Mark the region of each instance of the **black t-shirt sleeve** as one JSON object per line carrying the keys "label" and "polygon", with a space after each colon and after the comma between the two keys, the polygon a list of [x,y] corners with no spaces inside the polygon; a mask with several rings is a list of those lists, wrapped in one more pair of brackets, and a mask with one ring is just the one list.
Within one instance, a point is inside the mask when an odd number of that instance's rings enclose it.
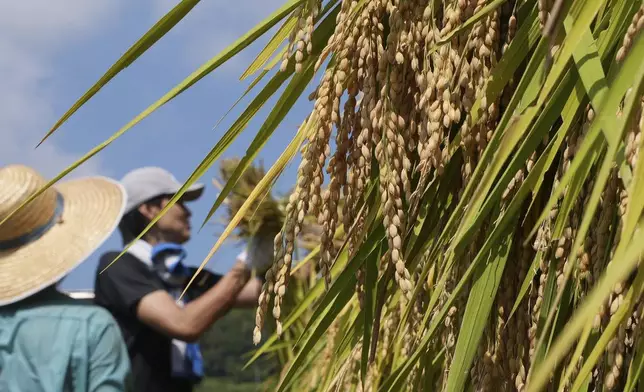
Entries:
{"label": "black t-shirt sleeve", "polygon": [[[187,296],[192,299],[199,297],[216,285],[222,277],[222,275],[208,270],[205,267],[194,279],[187,291]],[[186,281],[183,289],[185,289],[187,284],[197,271],[198,267],[186,266],[186,274],[189,278]]]}
{"label": "black t-shirt sleeve", "polygon": [[[96,286],[100,291],[100,301],[114,310],[125,313],[136,314],[136,307],[141,299],[146,295],[158,290],[164,290],[163,285],[143,263],[127,253],[111,265],[104,271],[98,274],[96,280]],[[119,254],[115,252],[111,252],[102,256],[99,265],[101,271],[110,264]]]}

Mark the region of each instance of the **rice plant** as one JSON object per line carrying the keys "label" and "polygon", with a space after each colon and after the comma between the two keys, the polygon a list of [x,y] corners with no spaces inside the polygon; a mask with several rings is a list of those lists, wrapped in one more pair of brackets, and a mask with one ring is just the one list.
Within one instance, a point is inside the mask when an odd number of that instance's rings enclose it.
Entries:
{"label": "rice plant", "polygon": [[[281,24],[241,78],[257,75],[249,91],[257,94],[184,185],[191,185],[210,168],[268,99],[284,88],[244,156],[227,169],[219,196],[206,220],[231,197],[228,225],[203,264],[238,226],[246,236],[268,226],[275,243],[275,256],[258,304],[254,340],[259,345],[254,357],[279,350],[285,361],[277,391],[559,390],[636,391],[644,364],[643,313],[644,269],[639,269],[644,242],[640,228],[644,197],[644,168],[638,162],[643,118],[644,40],[644,6],[637,0],[290,0],[56,178],[53,183],[262,36]],[[55,124],[48,136],[124,68],[140,56],[199,3],[183,0],[147,33]],[[265,140],[273,134],[296,101],[310,99],[311,111],[278,160],[263,174],[251,166]],[[275,179],[299,150],[302,158],[292,192],[285,199],[273,200],[269,191]],[[296,250],[314,221],[317,233],[308,254],[298,258]],[[290,278],[307,265],[310,280]],[[266,323],[275,321],[275,333],[262,337]],[[245,176],[255,177],[250,187]]]}

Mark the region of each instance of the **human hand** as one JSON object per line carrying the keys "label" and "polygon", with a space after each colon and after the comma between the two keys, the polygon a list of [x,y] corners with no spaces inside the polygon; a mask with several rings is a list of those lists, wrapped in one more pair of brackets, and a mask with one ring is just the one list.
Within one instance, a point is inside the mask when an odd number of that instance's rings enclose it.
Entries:
{"label": "human hand", "polygon": [[255,236],[250,239],[247,249],[242,252],[238,255],[238,260],[240,260],[251,269],[255,269],[257,273],[262,275],[269,269],[273,262],[274,245],[273,240],[270,236]]}

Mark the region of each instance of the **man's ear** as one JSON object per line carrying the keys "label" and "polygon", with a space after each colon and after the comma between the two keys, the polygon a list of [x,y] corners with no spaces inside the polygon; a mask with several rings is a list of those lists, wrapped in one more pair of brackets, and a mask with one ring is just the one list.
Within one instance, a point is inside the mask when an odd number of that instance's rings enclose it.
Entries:
{"label": "man's ear", "polygon": [[150,221],[155,218],[158,213],[158,209],[156,206],[151,204],[143,203],[138,208],[139,213],[144,217]]}

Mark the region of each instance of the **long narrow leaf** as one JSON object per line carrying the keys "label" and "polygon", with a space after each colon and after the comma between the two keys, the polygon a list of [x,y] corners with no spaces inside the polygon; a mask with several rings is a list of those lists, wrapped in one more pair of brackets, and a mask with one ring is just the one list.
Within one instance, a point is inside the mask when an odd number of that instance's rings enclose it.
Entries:
{"label": "long narrow leaf", "polygon": [[[633,82],[635,83],[636,91],[640,91],[644,78],[644,65],[636,63],[633,56],[644,55],[644,40],[639,39],[625,63],[607,96],[597,119],[592,125],[587,135],[593,134],[597,136],[601,128],[611,128],[620,138],[624,133],[626,124],[634,105],[635,99],[627,101],[621,121],[615,121],[614,117],[623,95]],[[586,235],[599,202],[601,193],[607,181],[617,154],[618,144],[614,142],[610,147],[595,182],[592,193],[575,240],[572,249],[578,249]],[[576,255],[573,251],[573,259],[564,272],[564,279],[567,280],[572,272]],[[579,166],[583,166],[586,161],[586,155],[575,158],[572,166],[577,162]],[[544,327],[547,331],[554,316],[554,308],[548,317]],[[573,177],[574,172],[570,170],[563,177],[569,179]],[[544,333],[537,344],[537,351],[543,344]],[[557,296],[560,300],[562,293],[562,289]],[[563,186],[563,178],[557,190]],[[553,197],[550,204],[554,204]]]}
{"label": "long narrow leaf", "polygon": [[183,296],[193,281],[203,268],[207,262],[219,248],[252,206],[253,202],[267,191],[269,186],[273,181],[276,176],[280,173],[297,152],[305,139],[314,127],[310,127],[310,123],[306,122],[300,128],[296,137],[292,140],[273,166],[267,172],[255,187],[228,225],[186,286],[181,296]]}
{"label": "long narrow leaf", "polygon": [[[348,283],[333,301],[326,306],[323,310],[323,317],[321,317],[310,334],[303,342],[302,348],[298,352],[276,390],[276,392],[280,392],[284,391],[298,370],[311,349],[317,342],[343,307],[338,305],[346,302],[356,293],[352,285]],[[353,284],[355,284],[355,276],[354,278]]]}
{"label": "long narrow leaf", "polygon": [[305,0],[290,0],[267,18],[237,40],[190,75],[156,102],[151,105],[106,140],[93,148],[86,154],[49,181],[34,193],[3,219],[2,224],[25,206],[30,203],[57,182],[66,176],[72,171],[109,145],[115,140],[159,108],[189,88],[252,43],[296,7]]}
{"label": "long narrow leaf", "polygon": [[[291,109],[313,76],[314,72],[313,66],[315,62],[309,58],[303,68],[303,72],[297,74],[291,82],[282,96],[283,97],[273,109],[270,115],[260,128],[256,137],[248,148],[247,153],[241,160],[229,180],[220,193],[202,223],[202,227],[208,222],[236,184],[239,179],[248,167],[259,150],[266,142],[275,130],[277,126]],[[318,34],[313,46],[316,53],[319,53],[324,43],[332,33],[332,22],[340,8],[336,7],[333,12],[328,15],[317,30]],[[294,62],[289,67],[289,73],[293,71],[294,67]],[[260,101],[261,104],[266,101]]]}
{"label": "long narrow leaf", "polygon": [[54,125],[47,133],[38,144],[38,147],[79,109],[97,93],[119,73],[130,65],[150,48],[179,22],[198,4],[200,0],[183,0],[156,23],[120,57],[115,64],[111,66],[103,76],[86,92],[72,106]]}
{"label": "long narrow leaf", "polygon": [[490,261],[484,266],[478,267],[481,269],[480,274],[474,281],[472,285],[462,321],[447,381],[447,391],[462,391],[469,376],[470,367],[473,362],[486,326],[503,273],[512,243],[513,232],[511,230],[508,235],[490,255]]}

